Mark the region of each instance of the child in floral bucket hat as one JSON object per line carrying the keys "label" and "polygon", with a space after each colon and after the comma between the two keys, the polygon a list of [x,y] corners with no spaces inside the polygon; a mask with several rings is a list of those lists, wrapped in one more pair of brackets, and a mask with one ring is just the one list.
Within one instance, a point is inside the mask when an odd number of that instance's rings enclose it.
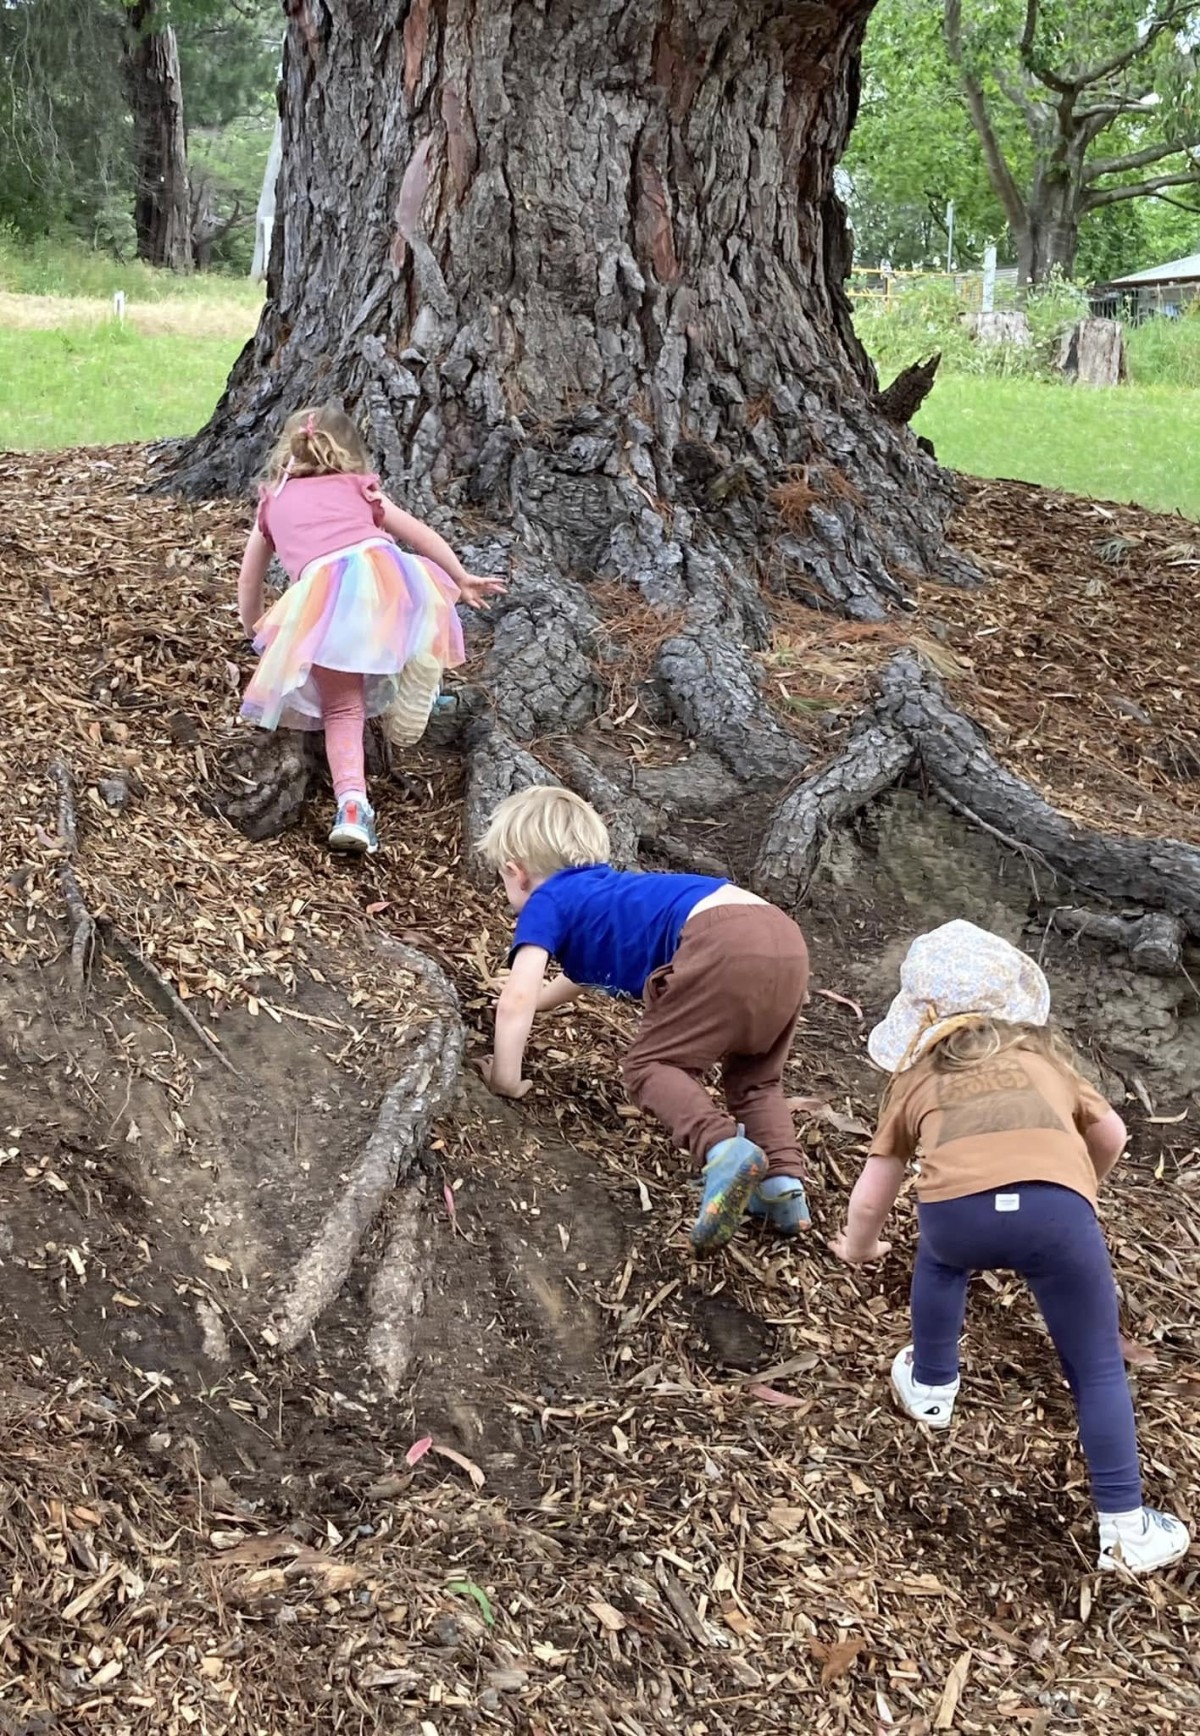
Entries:
{"label": "child in floral bucket hat", "polygon": [[1067,1045],[1047,1028],[1051,997],[1045,975],[1031,959],[1000,937],[958,919],[914,940],[902,967],[900,992],[867,1043],[872,1060],[893,1075],[866,1165],[851,1195],[845,1229],[829,1246],[850,1265],[881,1258],[891,1245],[877,1239],[904,1180],[905,1166],[920,1153],[917,1180],[919,1240],[911,1291],[913,1343],[896,1355],[891,1375],[895,1396],[906,1414],[935,1428],[948,1428],[959,1389],[958,1348],[971,1272],[1012,1269],[1028,1281],[1052,1337],[1077,1406],[1080,1434],[1098,1512],[1100,1570],[1153,1571],[1181,1559],[1191,1542],[1181,1521],[1143,1505],[1133,1408],[1123,1362],[1114,1279],[1096,1213],[1097,1185],[1110,1173],[1127,1140],[1122,1119],[1075,1069]]}

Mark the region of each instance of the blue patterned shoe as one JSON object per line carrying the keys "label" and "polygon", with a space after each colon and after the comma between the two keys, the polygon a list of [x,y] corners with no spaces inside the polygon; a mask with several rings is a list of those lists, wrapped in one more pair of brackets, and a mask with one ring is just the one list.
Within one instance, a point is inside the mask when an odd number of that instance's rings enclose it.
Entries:
{"label": "blue patterned shoe", "polygon": [[703,1193],[699,1213],[691,1232],[692,1247],[699,1252],[710,1252],[724,1246],[733,1236],[744,1215],[749,1198],[766,1173],[768,1161],[762,1149],[747,1139],[739,1127],[738,1134],[715,1145],[709,1152],[703,1172]]}
{"label": "blue patterned shoe", "polygon": [[798,1177],[771,1177],[759,1184],[750,1198],[747,1209],[750,1215],[766,1220],[777,1233],[790,1237],[811,1224],[811,1216],[803,1183]]}
{"label": "blue patterned shoe", "polygon": [[359,797],[351,796],[340,801],[335,822],[327,840],[331,849],[352,854],[373,854],[379,849],[374,812],[369,803]]}

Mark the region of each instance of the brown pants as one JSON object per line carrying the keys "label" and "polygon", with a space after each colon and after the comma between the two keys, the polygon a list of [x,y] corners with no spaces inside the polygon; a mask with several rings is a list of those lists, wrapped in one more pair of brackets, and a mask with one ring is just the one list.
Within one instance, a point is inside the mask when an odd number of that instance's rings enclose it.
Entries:
{"label": "brown pants", "polygon": [[[772,906],[729,904],[706,910],[687,921],[673,959],[647,980],[643,1024],[623,1063],[624,1084],[633,1102],[665,1123],[677,1143],[702,1164],[711,1147],[734,1134],[738,1123],[769,1158],[771,1176],[802,1176],[804,1171],[781,1081],[796,1022],[806,996],[809,969],[806,943],[796,923]],[[717,1107],[700,1080],[720,1062],[728,1114]]]}

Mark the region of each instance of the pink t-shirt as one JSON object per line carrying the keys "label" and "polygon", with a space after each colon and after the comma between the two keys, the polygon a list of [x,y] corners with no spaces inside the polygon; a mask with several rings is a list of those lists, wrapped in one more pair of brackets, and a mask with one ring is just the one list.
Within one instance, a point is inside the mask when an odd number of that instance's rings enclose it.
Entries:
{"label": "pink t-shirt", "polygon": [[305,478],[288,478],[280,490],[278,483],[261,491],[256,523],[260,531],[271,544],[293,583],[298,580],[303,569],[314,560],[382,535],[384,509],[379,494],[378,475],[338,473]]}

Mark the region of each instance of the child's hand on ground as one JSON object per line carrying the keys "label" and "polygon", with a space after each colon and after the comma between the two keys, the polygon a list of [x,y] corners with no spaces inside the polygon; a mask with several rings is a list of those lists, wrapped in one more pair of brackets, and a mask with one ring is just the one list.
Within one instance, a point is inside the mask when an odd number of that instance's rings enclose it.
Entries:
{"label": "child's hand on ground", "polygon": [[507,1081],[496,1079],[494,1068],[494,1057],[489,1056],[476,1063],[481,1076],[488,1089],[495,1095],[517,1101],[525,1097],[532,1088],[532,1081],[520,1079],[511,1084]]}
{"label": "child's hand on ground", "polygon": [[851,1242],[847,1232],[844,1230],[828,1242],[829,1249],[846,1264],[853,1266],[869,1263],[882,1259],[890,1252],[892,1243],[878,1239],[868,1248],[864,1249]]}
{"label": "child's hand on ground", "polygon": [[504,581],[496,578],[466,574],[459,582],[461,600],[474,609],[485,607],[488,600],[494,596],[505,593],[508,587]]}

